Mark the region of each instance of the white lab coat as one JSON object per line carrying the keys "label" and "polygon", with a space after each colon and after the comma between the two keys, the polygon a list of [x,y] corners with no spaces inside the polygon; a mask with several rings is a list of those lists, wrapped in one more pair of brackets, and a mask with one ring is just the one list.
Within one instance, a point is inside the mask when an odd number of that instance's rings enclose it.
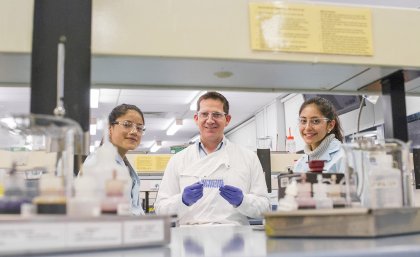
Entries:
{"label": "white lab coat", "polygon": [[[262,168],[257,156],[254,152],[232,143],[226,140],[226,145],[221,149],[202,158],[200,158],[197,145],[192,145],[172,157],[167,166],[161,183],[155,204],[155,212],[160,215],[177,214],[180,225],[193,224],[226,224],[249,225],[247,217],[256,218],[262,217],[262,213],[270,210],[270,205],[269,198]],[[201,178],[212,179],[223,179],[224,185],[229,185],[237,187],[241,189],[244,195],[242,204],[236,208],[234,207],[221,196],[218,188],[204,188],[204,196],[191,206],[186,206],[182,201],[182,193],[185,187],[199,181]]]}

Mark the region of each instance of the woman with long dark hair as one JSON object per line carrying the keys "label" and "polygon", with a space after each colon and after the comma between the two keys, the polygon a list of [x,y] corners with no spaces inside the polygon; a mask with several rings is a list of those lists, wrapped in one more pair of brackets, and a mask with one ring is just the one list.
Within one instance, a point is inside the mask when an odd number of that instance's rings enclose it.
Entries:
{"label": "woman with long dark hair", "polygon": [[324,98],[320,97],[316,97],[306,100],[301,106],[299,112],[299,117],[298,121],[300,134],[305,143],[304,151],[305,155],[300,158],[294,165],[294,172],[307,172],[309,169],[308,162],[312,160],[324,160],[324,170],[327,172],[344,173],[345,165],[343,161],[344,153],[341,147],[343,140],[343,135],[339,119],[334,107],[331,102]]}
{"label": "woman with long dark hair", "polygon": [[[135,105],[125,104],[121,104],[113,109],[109,115],[108,120],[108,133],[105,134],[109,136],[109,141],[116,149],[115,163],[124,167],[127,167],[129,174],[117,174],[117,176],[127,176],[131,177],[131,213],[135,215],[140,215],[144,213],[139,200],[139,195],[140,179],[126,157],[127,151],[136,149],[140,143],[145,130],[145,124],[143,112]],[[91,153],[83,164],[83,169],[87,166],[94,167],[101,164],[96,157],[96,153]]]}

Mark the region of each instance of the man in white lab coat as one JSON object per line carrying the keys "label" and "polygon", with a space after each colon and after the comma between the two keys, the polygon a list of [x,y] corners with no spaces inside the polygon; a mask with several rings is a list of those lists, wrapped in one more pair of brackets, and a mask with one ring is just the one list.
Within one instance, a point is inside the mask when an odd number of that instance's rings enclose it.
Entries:
{"label": "man in white lab coat", "polygon": [[247,217],[256,218],[262,218],[262,213],[270,210],[269,197],[261,165],[255,153],[241,146],[234,144],[224,137],[224,129],[229,123],[231,119],[229,112],[229,104],[224,96],[216,92],[207,92],[197,100],[197,112],[193,117],[200,131],[200,140],[172,157],[167,166],[161,183],[155,204],[155,214],[178,214],[179,225],[200,224],[224,224],[249,225]]}

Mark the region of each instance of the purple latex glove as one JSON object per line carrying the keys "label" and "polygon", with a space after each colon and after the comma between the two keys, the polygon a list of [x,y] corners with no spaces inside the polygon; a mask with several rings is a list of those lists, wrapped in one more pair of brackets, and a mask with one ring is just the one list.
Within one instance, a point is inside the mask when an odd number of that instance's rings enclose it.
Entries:
{"label": "purple latex glove", "polygon": [[199,200],[203,195],[203,184],[198,182],[186,187],[185,188],[182,195],[182,201],[185,205],[190,206]]}
{"label": "purple latex glove", "polygon": [[236,207],[240,206],[243,200],[244,194],[243,196],[242,190],[236,187],[228,185],[226,185],[224,186],[219,188],[220,194],[222,197],[235,207]]}

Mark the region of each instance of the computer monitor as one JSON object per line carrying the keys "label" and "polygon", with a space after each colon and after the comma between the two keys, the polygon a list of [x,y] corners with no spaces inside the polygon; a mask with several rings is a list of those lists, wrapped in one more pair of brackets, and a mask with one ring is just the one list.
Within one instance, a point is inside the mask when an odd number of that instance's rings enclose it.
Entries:
{"label": "computer monitor", "polygon": [[271,182],[271,160],[270,153],[271,155],[270,149],[257,149],[257,155],[259,159],[263,169],[264,174],[268,192],[271,193],[272,189]]}

